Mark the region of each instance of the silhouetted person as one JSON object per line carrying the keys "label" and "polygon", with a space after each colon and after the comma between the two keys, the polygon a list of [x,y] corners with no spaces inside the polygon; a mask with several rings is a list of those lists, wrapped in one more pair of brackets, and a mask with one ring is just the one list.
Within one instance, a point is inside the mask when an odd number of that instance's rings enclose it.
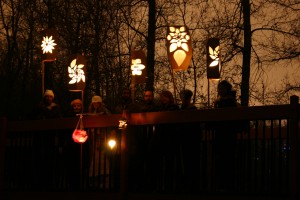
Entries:
{"label": "silhouetted person", "polygon": [[[202,131],[200,123],[185,123],[177,125],[179,130],[180,128],[180,133],[179,137],[180,147],[182,158],[183,168],[182,187],[185,192],[198,192],[200,188],[200,157],[201,141]],[[192,102],[193,93],[190,89],[185,89],[180,92],[180,97],[182,102],[180,109],[184,111],[188,111],[197,110],[197,108]]]}
{"label": "silhouetted person", "polygon": [[[236,148],[237,126],[237,122],[228,121],[226,122],[220,122],[215,125],[215,152],[216,157],[215,164],[216,168],[217,190],[221,192],[234,192],[235,168],[235,152]],[[224,80],[218,84],[218,97],[214,103],[214,107],[217,108],[236,107],[237,103],[235,93],[232,89],[232,85],[228,81]]]}

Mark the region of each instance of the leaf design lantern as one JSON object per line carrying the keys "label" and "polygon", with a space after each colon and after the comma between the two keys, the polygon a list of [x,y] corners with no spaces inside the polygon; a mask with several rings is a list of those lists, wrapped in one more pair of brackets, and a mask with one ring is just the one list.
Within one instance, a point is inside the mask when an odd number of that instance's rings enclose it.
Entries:
{"label": "leaf design lantern", "polygon": [[185,26],[169,26],[167,30],[167,47],[168,51],[167,51],[170,64],[171,64],[173,70],[178,71],[187,69],[190,63],[192,56],[192,46],[190,34],[188,28]]}
{"label": "leaf design lantern", "polygon": [[209,38],[207,42],[206,49],[207,67],[207,78],[210,79],[220,79],[221,66],[220,51],[220,40],[217,38]]}
{"label": "leaf design lantern", "polygon": [[77,55],[75,55],[71,56],[70,61],[68,67],[68,79],[69,77],[68,83],[68,87],[70,91],[80,91],[84,90],[86,82],[86,60],[84,56],[79,54]]}
{"label": "leaf design lantern", "polygon": [[57,54],[58,36],[58,34],[56,30],[54,29],[48,29],[42,32],[41,51],[42,49],[42,61],[47,62],[51,62],[56,60]]}

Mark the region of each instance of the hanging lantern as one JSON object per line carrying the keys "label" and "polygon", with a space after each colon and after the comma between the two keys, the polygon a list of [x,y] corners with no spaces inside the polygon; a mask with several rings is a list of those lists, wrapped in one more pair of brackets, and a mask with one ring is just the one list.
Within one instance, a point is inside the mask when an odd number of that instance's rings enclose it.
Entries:
{"label": "hanging lantern", "polygon": [[73,141],[77,143],[82,143],[86,142],[86,141],[88,137],[87,133],[84,129],[82,119],[82,115],[80,115],[80,117],[76,127],[72,135]]}
{"label": "hanging lantern", "polygon": [[167,30],[167,50],[169,61],[171,65],[173,70],[177,71],[182,70],[186,70],[188,67],[190,63],[192,56],[192,46],[190,34],[188,28],[185,26],[169,26]]}
{"label": "hanging lantern", "polygon": [[68,83],[68,87],[70,91],[80,91],[84,90],[86,82],[86,60],[84,56],[79,54],[71,56],[68,67],[68,78],[69,76]]}
{"label": "hanging lantern", "polygon": [[220,51],[220,42],[218,38],[209,38],[207,42],[206,48],[207,60],[207,78],[210,79],[220,79],[221,66]]}
{"label": "hanging lantern", "polygon": [[51,62],[56,60],[57,54],[58,35],[57,31],[54,29],[48,29],[44,31],[43,31],[42,35],[43,35],[41,44],[42,52],[42,61],[47,62]]}
{"label": "hanging lantern", "polygon": [[125,129],[126,129],[127,125],[127,120],[125,118],[121,118],[119,121],[119,123],[118,127],[120,130]]}
{"label": "hanging lantern", "polygon": [[133,50],[132,49],[130,58],[131,72],[132,70],[131,76],[135,83],[145,83],[146,81],[147,74],[146,63],[146,56],[143,50]]}

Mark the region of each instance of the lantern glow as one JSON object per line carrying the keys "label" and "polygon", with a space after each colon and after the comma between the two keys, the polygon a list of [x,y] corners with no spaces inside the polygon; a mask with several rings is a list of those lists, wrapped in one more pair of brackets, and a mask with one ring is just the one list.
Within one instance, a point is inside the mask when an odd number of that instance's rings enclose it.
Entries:
{"label": "lantern glow", "polygon": [[77,143],[82,143],[86,142],[86,141],[88,137],[87,132],[85,130],[81,130],[75,129],[72,135],[73,141]]}
{"label": "lantern glow", "polygon": [[221,68],[220,49],[220,42],[218,38],[209,38],[207,42],[206,48],[207,68],[207,78],[210,79],[220,79]]}
{"label": "lantern glow", "polygon": [[86,141],[88,138],[87,132],[84,130],[83,121],[82,122],[83,115],[81,114],[75,129],[72,135],[72,138],[74,142],[78,143],[82,143],[86,142]]}
{"label": "lantern glow", "polygon": [[119,129],[126,129],[127,125],[127,120],[125,119],[120,119],[119,122],[119,127],[118,125]]}
{"label": "lantern glow", "polygon": [[48,29],[43,31],[42,34],[41,48],[42,52],[42,61],[51,62],[56,60],[58,43],[58,34],[56,30],[52,28],[53,29]]}
{"label": "lantern glow", "polygon": [[68,86],[70,91],[83,91],[85,87],[86,77],[85,69],[86,64],[86,60],[84,56],[79,54],[75,54],[70,57],[68,69],[68,77],[69,77],[68,81]]}
{"label": "lantern glow", "polygon": [[174,71],[175,70],[183,70],[187,69],[190,63],[192,56],[191,38],[188,30],[186,26],[172,26],[167,29],[167,42],[168,54],[169,60]]}
{"label": "lantern glow", "polygon": [[116,140],[112,139],[111,138],[108,142],[108,147],[109,145],[110,149],[114,149],[116,145]]}
{"label": "lantern glow", "polygon": [[54,45],[55,46],[58,44],[54,43],[53,36],[47,37],[49,36],[44,36],[46,37],[43,37],[42,45],[41,46],[44,54],[45,53],[52,53],[52,49],[53,50],[55,49]]}
{"label": "lantern glow", "polygon": [[147,68],[146,60],[146,56],[143,50],[131,50],[130,61],[130,68],[132,72],[131,75],[132,81],[135,83],[146,83],[147,73],[146,66]]}
{"label": "lantern glow", "polygon": [[132,66],[131,64],[132,75],[142,75],[142,70],[145,69],[145,65],[143,64],[142,63],[141,59],[132,59]]}

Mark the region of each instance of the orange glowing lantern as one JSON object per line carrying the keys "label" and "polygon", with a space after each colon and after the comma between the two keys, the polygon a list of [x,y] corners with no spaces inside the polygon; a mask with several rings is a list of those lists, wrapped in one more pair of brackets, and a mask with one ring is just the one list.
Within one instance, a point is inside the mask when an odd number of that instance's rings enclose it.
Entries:
{"label": "orange glowing lantern", "polygon": [[88,138],[87,132],[84,129],[82,119],[82,115],[80,115],[80,118],[74,131],[72,135],[72,138],[74,142],[78,143],[82,143],[86,142],[86,141]]}
{"label": "orange glowing lantern", "polygon": [[221,66],[220,51],[220,40],[217,38],[209,38],[207,42],[206,48],[207,66],[207,78],[210,79],[220,79]]}
{"label": "orange glowing lantern", "polygon": [[84,56],[79,54],[71,56],[68,68],[68,76],[69,78],[68,83],[68,87],[70,91],[80,91],[84,90],[86,81],[86,60]]}
{"label": "orange glowing lantern", "polygon": [[146,60],[146,56],[143,50],[132,50],[131,53],[130,62],[132,74],[132,79],[134,79],[134,82],[137,83],[145,83],[146,81],[147,74],[146,65],[147,67]]}
{"label": "orange glowing lantern", "polygon": [[57,54],[58,35],[57,31],[54,29],[48,29],[44,31],[43,32],[43,37],[41,45],[42,51],[42,61],[47,62],[51,62],[56,60]]}
{"label": "orange glowing lantern", "polygon": [[190,34],[188,28],[185,26],[169,26],[167,30],[167,52],[170,64],[171,64],[173,70],[175,71],[186,70],[188,67],[190,63],[192,56],[192,46]]}

